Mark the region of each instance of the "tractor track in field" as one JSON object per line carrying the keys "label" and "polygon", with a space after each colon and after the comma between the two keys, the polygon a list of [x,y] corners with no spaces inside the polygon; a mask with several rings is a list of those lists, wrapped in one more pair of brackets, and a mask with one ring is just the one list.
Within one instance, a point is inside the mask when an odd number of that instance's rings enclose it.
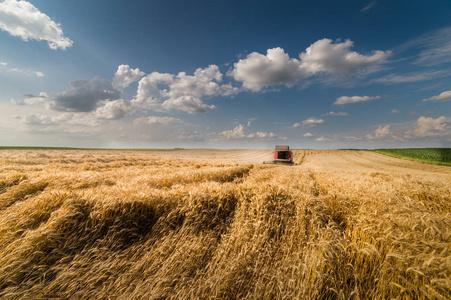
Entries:
{"label": "tractor track in field", "polygon": [[[442,166],[401,159],[377,153],[371,151],[359,150],[293,150],[295,167],[315,172],[322,171],[361,172],[370,173],[375,172],[390,173],[407,174],[423,176],[437,176],[447,178],[451,176],[451,168],[447,166]],[[222,163],[226,162],[231,163],[254,164],[258,165],[273,159],[273,150],[222,150],[197,149],[193,150],[186,150],[162,152],[153,155],[175,159],[203,161]]]}
{"label": "tractor track in field", "polygon": [[273,158],[273,150],[92,151],[84,150],[44,151],[7,150],[0,153],[0,298],[17,299],[89,297],[98,299],[123,298],[195,299],[199,298],[278,299],[342,299],[450,298],[451,220],[451,167],[427,164],[395,158],[370,151],[338,150],[293,150],[294,166],[261,164]]}

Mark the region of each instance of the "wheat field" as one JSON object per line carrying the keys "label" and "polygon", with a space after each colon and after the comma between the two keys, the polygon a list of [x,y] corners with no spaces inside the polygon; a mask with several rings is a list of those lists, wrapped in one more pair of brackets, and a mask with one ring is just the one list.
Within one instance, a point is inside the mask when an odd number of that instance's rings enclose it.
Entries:
{"label": "wheat field", "polygon": [[296,167],[257,164],[272,155],[270,151],[249,151],[191,150],[160,152],[118,151],[48,151],[0,150],[0,299],[450,299],[451,292],[451,168],[402,160],[367,151],[335,151],[295,150]]}

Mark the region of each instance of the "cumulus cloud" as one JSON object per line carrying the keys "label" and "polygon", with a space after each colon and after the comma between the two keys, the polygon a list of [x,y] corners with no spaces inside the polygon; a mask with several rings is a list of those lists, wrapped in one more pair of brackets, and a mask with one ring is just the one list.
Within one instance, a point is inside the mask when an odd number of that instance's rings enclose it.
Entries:
{"label": "cumulus cloud", "polygon": [[200,68],[196,69],[193,76],[185,74],[187,72],[180,72],[176,77],[173,83],[170,84],[169,96],[173,99],[183,96],[193,96],[199,98],[203,96],[215,96],[220,94],[221,89],[218,83],[222,81],[222,74],[219,70],[219,67],[215,65],[211,65],[204,69]]}
{"label": "cumulus cloud", "polygon": [[391,113],[394,114],[399,114],[400,113],[399,110],[395,109],[392,109]]}
{"label": "cumulus cloud", "polygon": [[244,126],[240,124],[233,129],[229,130],[226,130],[220,133],[219,136],[228,139],[237,139],[246,138],[247,136],[245,133]]}
{"label": "cumulus cloud", "polygon": [[25,96],[24,103],[28,105],[33,105],[37,104],[42,103],[48,98],[48,94],[44,92],[40,92],[40,94],[39,95],[27,94]]}
{"label": "cumulus cloud", "polygon": [[38,114],[30,114],[25,116],[21,119],[21,123],[31,125],[45,126],[50,125],[58,125],[66,122],[73,118],[73,115],[69,113],[65,113],[57,116],[53,116]]}
{"label": "cumulus cloud", "polygon": [[345,112],[336,112],[330,111],[332,112],[329,112],[325,114],[322,115],[324,116],[349,116],[349,114]]}
{"label": "cumulus cloud", "polygon": [[433,102],[439,102],[450,101],[451,99],[451,89],[450,91],[446,91],[436,96],[435,96],[425,99],[421,100],[424,102],[432,101]]}
{"label": "cumulus cloud", "polygon": [[[415,122],[409,123],[404,123],[380,125],[377,128],[372,134],[367,134],[363,136],[355,136],[351,135],[341,137],[348,141],[359,141],[365,139],[371,141],[390,141],[423,140],[431,139],[442,140],[448,140],[451,136],[451,119],[444,116],[439,117],[435,119],[434,118],[421,116]],[[333,139],[322,137],[317,138],[316,141],[321,141],[319,142],[336,140],[340,137],[336,134]]]}
{"label": "cumulus cloud", "polygon": [[216,107],[213,105],[208,105],[204,103],[198,98],[191,96],[181,96],[174,99],[169,99],[165,101],[162,105],[163,109],[170,110],[172,109],[182,111],[189,113],[194,113],[205,112],[211,109],[213,109]]}
{"label": "cumulus cloud", "polygon": [[193,75],[187,75],[186,72],[181,72],[176,75],[171,74],[154,72],[142,78],[139,82],[136,98],[132,100],[132,104],[138,107],[156,110],[175,110],[184,111],[189,113],[202,112],[215,108],[215,106],[203,103],[202,98],[205,97],[223,95],[230,95],[236,93],[236,89],[229,85],[222,85],[218,84],[222,81],[222,74],[219,70],[219,66],[211,65],[206,68],[198,68]]}
{"label": "cumulus cloud", "polygon": [[345,136],[345,139],[349,141],[353,141],[362,140],[362,139],[361,137],[349,136]]}
{"label": "cumulus cloud", "polygon": [[384,126],[380,126],[375,130],[374,135],[366,135],[367,139],[372,140],[378,139],[378,140],[390,137],[393,135],[390,129],[391,126],[390,125],[386,125]]}
{"label": "cumulus cloud", "polygon": [[331,141],[335,140],[334,139],[323,137],[325,136],[321,136],[321,137],[315,139],[315,141],[322,142]]}
{"label": "cumulus cloud", "polygon": [[246,127],[241,124],[230,130],[226,130],[218,134],[219,138],[222,139],[270,139],[278,137],[278,138],[283,139],[285,138],[283,137],[279,137],[275,134],[271,132],[264,132],[258,131],[255,133],[251,133],[249,134],[245,132],[245,128]]}
{"label": "cumulus cloud", "polygon": [[144,77],[139,81],[137,93],[136,97],[131,102],[136,106],[141,107],[147,109],[154,109],[156,110],[161,107],[161,99],[169,97],[168,92],[169,87],[167,86],[174,81],[174,77],[172,74],[164,73],[154,72]]}
{"label": "cumulus cloud", "polygon": [[228,83],[230,84],[223,84],[220,86],[221,90],[220,95],[223,96],[232,96],[238,94],[240,91],[241,90],[237,87],[232,86],[232,84]]}
{"label": "cumulus cloud", "polygon": [[19,37],[25,41],[31,40],[46,41],[51,49],[65,49],[72,46],[73,42],[64,36],[61,24],[56,23],[48,16],[40,11],[33,5],[26,1],[6,0],[0,3],[0,29],[7,32],[13,36]]}
{"label": "cumulus cloud", "polygon": [[306,133],[302,136],[305,137],[312,137],[315,135],[311,133]]}
{"label": "cumulus cloud", "polygon": [[320,72],[331,73],[355,73],[364,69],[365,68],[370,66],[384,63],[391,54],[391,51],[381,51],[379,50],[373,51],[372,55],[365,56],[350,50],[353,46],[354,42],[347,40],[341,43],[339,42],[333,43],[332,39],[323,39],[316,42],[306,49],[307,50],[299,55],[302,62],[302,68],[313,74]]}
{"label": "cumulus cloud", "polygon": [[103,101],[101,102],[103,105],[97,108],[94,113],[97,118],[102,119],[119,119],[123,118],[130,109],[126,102],[124,100],[120,99],[119,100],[109,101]]}
{"label": "cumulus cloud", "polygon": [[[305,120],[300,123],[296,123],[292,126],[294,127],[307,126],[314,127],[320,125],[326,125],[327,123],[326,121],[322,119],[318,119],[314,117],[309,117],[309,118]],[[297,125],[298,124],[300,125]]]}
{"label": "cumulus cloud", "polygon": [[234,64],[234,69],[227,73],[235,79],[235,80],[243,82],[243,88],[257,92],[266,86],[277,84],[284,84],[288,86],[292,86],[300,79],[307,77],[307,75],[300,67],[300,61],[294,58],[290,58],[288,54],[284,52],[284,49],[277,47],[279,48],[268,49],[266,55],[255,52],[251,53],[244,59],[239,60],[238,62]]}
{"label": "cumulus cloud", "polygon": [[138,69],[140,68],[132,69],[127,65],[120,65],[114,76],[113,83],[113,87],[118,88],[126,88],[132,83],[141,79],[141,78],[146,74]]}
{"label": "cumulus cloud", "polygon": [[254,52],[234,64],[234,68],[228,72],[228,75],[243,83],[243,88],[252,91],[257,92],[268,86],[273,85],[283,84],[290,87],[300,80],[319,73],[330,74],[344,73],[347,74],[360,72],[370,67],[376,66],[386,62],[387,58],[391,55],[391,51],[375,51],[370,55],[363,55],[349,49],[353,46],[353,42],[349,40],[334,43],[329,39],[322,39],[314,43],[303,52],[298,55],[300,59],[290,58],[288,54],[281,48],[268,49],[266,55]]}
{"label": "cumulus cloud", "polygon": [[274,133],[270,132],[263,132],[257,131],[255,135],[257,136],[255,137],[262,138],[272,138],[276,136]]}
{"label": "cumulus cloud", "polygon": [[99,77],[95,77],[89,81],[85,79],[72,81],[70,83],[70,88],[64,92],[58,94],[54,96],[54,102],[49,102],[48,107],[54,110],[72,112],[90,112],[96,110],[98,105],[100,102],[109,100],[111,101],[120,99],[121,92],[113,87],[109,81]]}
{"label": "cumulus cloud", "polygon": [[407,139],[420,138],[441,136],[450,135],[450,127],[451,119],[446,117],[442,116],[436,119],[421,116],[417,121],[415,128],[406,132],[405,137]]}
{"label": "cumulus cloud", "polygon": [[342,105],[356,103],[361,102],[365,102],[381,98],[381,96],[354,96],[350,97],[346,96],[344,96],[337,98],[337,100],[332,104],[337,105]]}
{"label": "cumulus cloud", "polygon": [[90,114],[82,115],[70,113],[64,113],[57,115],[51,115],[35,113],[17,117],[20,119],[20,123],[25,125],[29,128],[33,128],[35,130],[46,132],[60,132],[80,134],[85,134],[92,133],[98,130],[98,127],[100,124],[94,116]]}
{"label": "cumulus cloud", "polygon": [[134,121],[134,125],[136,126],[140,124],[157,125],[164,125],[177,124],[181,124],[185,123],[180,119],[171,117],[164,117],[150,116],[148,117],[144,117],[135,119]]}

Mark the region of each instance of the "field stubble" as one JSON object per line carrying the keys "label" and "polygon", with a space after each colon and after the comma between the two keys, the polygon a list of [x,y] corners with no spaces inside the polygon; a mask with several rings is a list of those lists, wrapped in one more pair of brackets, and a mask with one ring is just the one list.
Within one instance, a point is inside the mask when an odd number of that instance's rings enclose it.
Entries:
{"label": "field stubble", "polygon": [[[165,153],[89,151],[8,151],[0,151],[0,299],[28,298],[39,299],[57,298],[96,299],[193,299],[197,298],[238,299],[368,299],[373,298],[424,299],[447,299],[451,297],[451,190],[451,168],[423,165],[362,151],[295,151],[296,167],[246,164],[245,154],[237,152],[191,152],[176,151]],[[260,160],[270,152],[252,153],[248,163]]]}

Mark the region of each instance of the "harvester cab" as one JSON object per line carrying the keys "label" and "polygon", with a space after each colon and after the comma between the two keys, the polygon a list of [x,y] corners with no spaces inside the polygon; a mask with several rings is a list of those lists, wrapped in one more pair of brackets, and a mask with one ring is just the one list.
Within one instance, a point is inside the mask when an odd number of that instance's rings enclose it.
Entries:
{"label": "harvester cab", "polygon": [[294,164],[293,161],[293,156],[292,151],[289,150],[289,146],[284,146],[278,145],[275,147],[274,154],[274,159],[271,161],[265,161],[262,163],[267,164],[285,164],[290,165]]}

